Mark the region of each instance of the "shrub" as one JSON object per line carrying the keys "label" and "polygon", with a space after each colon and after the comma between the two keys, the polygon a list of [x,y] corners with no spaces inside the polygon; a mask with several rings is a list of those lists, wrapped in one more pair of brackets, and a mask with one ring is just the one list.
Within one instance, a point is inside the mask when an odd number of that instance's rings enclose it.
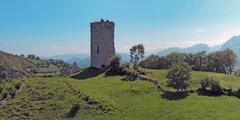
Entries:
{"label": "shrub", "polygon": [[200,86],[201,84],[201,89],[205,90],[208,89],[212,92],[216,93],[220,93],[222,90],[222,88],[220,84],[219,80],[217,80],[213,78],[206,78],[202,80],[201,79]]}
{"label": "shrub", "polygon": [[174,88],[175,90],[176,88],[178,93],[180,91],[178,90],[183,90],[188,89],[186,88],[190,86],[189,85],[188,81],[190,78],[191,74],[191,70],[190,66],[186,63],[182,62],[178,63],[176,63],[172,65],[170,69],[169,68],[167,77],[168,79],[167,81],[168,85]]}
{"label": "shrub", "polygon": [[234,74],[236,77],[240,77],[240,70],[239,70],[234,73]]}
{"label": "shrub", "polygon": [[126,77],[122,79],[125,81],[133,81],[137,80],[138,76],[137,74],[133,74],[129,73],[125,76]]}
{"label": "shrub", "polygon": [[9,90],[9,94],[12,98],[13,97],[16,95],[16,89],[12,87],[10,88],[9,88],[8,92]]}
{"label": "shrub", "polygon": [[3,90],[3,87],[1,85],[0,88],[0,95]]}
{"label": "shrub", "polygon": [[236,95],[239,99],[240,97],[240,87],[236,92]]}
{"label": "shrub", "polygon": [[0,100],[2,100],[6,98],[7,98],[8,94],[9,94],[8,90],[4,89],[3,90],[1,94],[0,93],[1,97],[0,95]]}
{"label": "shrub", "polygon": [[208,84],[210,84],[209,80],[210,82],[209,78],[206,78],[200,81],[200,83],[201,89],[206,90],[206,87],[207,89],[210,85]]}
{"label": "shrub", "polygon": [[67,118],[72,118],[76,115],[80,108],[80,104],[78,103],[74,104],[73,105],[71,108],[71,109],[66,115]]}
{"label": "shrub", "polygon": [[7,73],[3,71],[1,71],[0,74],[0,78],[5,79],[7,78]]}
{"label": "shrub", "polygon": [[20,89],[20,88],[22,84],[21,80],[20,82],[19,80],[18,82],[16,82],[14,86],[15,86],[16,90]]}
{"label": "shrub", "polygon": [[108,64],[107,71],[106,69],[105,75],[109,76],[110,75],[124,75],[125,73],[125,72],[121,66],[120,68],[120,60],[121,60],[120,56],[117,56],[115,55],[113,56],[109,59]]}
{"label": "shrub", "polygon": [[210,85],[210,90],[213,92],[220,92],[221,90],[221,86],[219,81],[217,80],[213,80],[215,79],[211,80]]}

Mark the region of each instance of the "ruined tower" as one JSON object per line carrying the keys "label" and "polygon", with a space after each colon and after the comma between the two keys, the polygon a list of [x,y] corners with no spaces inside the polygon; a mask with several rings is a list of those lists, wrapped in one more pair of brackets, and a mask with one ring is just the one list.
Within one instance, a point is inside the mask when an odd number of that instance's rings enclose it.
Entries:
{"label": "ruined tower", "polygon": [[92,22],[91,25],[91,67],[102,68],[100,67],[107,66],[108,60],[112,55],[115,55],[114,38],[114,29],[115,25],[114,22],[106,20],[105,22],[102,18],[102,20],[98,22]]}

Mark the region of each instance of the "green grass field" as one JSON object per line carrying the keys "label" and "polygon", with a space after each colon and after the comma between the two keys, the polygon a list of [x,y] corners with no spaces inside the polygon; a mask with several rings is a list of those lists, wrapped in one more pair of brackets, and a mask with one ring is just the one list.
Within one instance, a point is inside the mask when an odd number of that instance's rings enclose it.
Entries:
{"label": "green grass field", "polygon": [[[24,89],[5,105],[0,108],[0,120],[29,119],[39,120],[48,119],[65,119],[88,120],[240,120],[240,99],[235,97],[223,96],[217,97],[199,96],[196,94],[191,94],[185,98],[180,100],[169,100],[161,98],[161,94],[152,83],[145,81],[138,80],[134,81],[122,81],[123,76],[118,76],[106,77],[101,74],[98,76],[82,80],[61,77],[47,78],[29,78],[27,84]],[[240,86],[238,78],[222,74],[199,72],[192,72],[191,86],[197,87],[200,80],[208,76],[220,79],[222,85],[228,87],[237,88]],[[162,85],[166,85],[166,79],[165,77],[167,72],[164,70],[147,70],[148,72],[147,76],[152,78],[159,79]],[[77,102],[80,102],[80,109],[74,118],[66,118],[66,114],[70,111],[71,107]],[[80,97],[81,95],[85,95],[93,99],[97,100],[100,105],[111,110],[106,112],[101,108],[94,104],[89,104]]]}
{"label": "green grass field", "polygon": [[[192,72],[191,73],[191,81],[190,79],[191,86],[194,90],[195,89],[200,87],[200,81],[205,78],[209,77],[210,78],[214,78],[220,81],[221,85],[224,87],[229,88],[236,89],[240,88],[240,78],[238,77],[232,76],[226,75],[228,74],[224,74],[209,72],[204,72],[194,71]],[[167,85],[167,80],[166,78],[167,74],[167,70],[143,70],[146,71],[148,77],[153,78],[161,81],[160,82],[160,83],[165,86]]]}

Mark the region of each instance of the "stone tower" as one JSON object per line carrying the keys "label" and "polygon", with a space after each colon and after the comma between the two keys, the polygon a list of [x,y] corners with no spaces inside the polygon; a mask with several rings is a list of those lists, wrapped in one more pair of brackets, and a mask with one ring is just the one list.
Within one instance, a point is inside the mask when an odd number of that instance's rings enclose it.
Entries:
{"label": "stone tower", "polygon": [[108,60],[112,55],[115,55],[114,38],[114,29],[115,25],[114,22],[106,20],[105,22],[102,18],[102,20],[98,22],[92,22],[91,25],[91,67],[100,68],[104,66],[107,66]]}

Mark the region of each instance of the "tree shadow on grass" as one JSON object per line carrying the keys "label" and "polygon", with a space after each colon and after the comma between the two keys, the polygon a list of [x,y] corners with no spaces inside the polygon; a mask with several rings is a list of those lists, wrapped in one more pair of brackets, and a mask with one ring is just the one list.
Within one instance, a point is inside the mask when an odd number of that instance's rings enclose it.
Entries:
{"label": "tree shadow on grass", "polygon": [[91,68],[87,68],[83,70],[77,74],[70,77],[72,78],[80,80],[83,80],[89,78],[95,77],[102,73],[103,71],[97,68],[95,68],[89,67]]}
{"label": "tree shadow on grass", "polygon": [[197,92],[198,95],[203,96],[208,96],[217,97],[223,95],[223,92],[221,91],[214,91],[203,89],[198,89]]}
{"label": "tree shadow on grass", "polygon": [[177,92],[169,91],[165,91],[161,96],[161,98],[168,100],[180,100],[186,98],[188,95],[189,97],[189,95],[188,91]]}

